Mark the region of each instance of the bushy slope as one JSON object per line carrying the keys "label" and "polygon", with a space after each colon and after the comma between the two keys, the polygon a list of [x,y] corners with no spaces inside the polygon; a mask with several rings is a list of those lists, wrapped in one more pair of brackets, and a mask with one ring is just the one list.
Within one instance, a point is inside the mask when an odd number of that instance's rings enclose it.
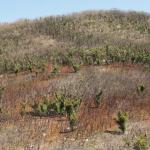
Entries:
{"label": "bushy slope", "polygon": [[[100,149],[128,149],[134,146],[138,136],[149,134],[150,101],[150,18],[150,14],[131,12],[126,12],[116,11],[104,11],[86,12],[64,16],[42,18],[35,20],[24,20],[9,24],[0,25],[0,149],[48,149],[54,147],[54,149],[87,149],[91,149],[95,148]],[[127,112],[129,119],[126,134],[122,135],[116,127],[116,118],[119,111]],[[76,98],[82,102],[76,109],[74,105]],[[66,116],[66,107],[71,108],[71,115]],[[132,122],[137,121],[144,121],[134,127]],[[111,130],[110,133],[101,133],[107,130]],[[97,131],[102,131],[96,135]],[[71,126],[72,120],[74,125]],[[94,136],[88,137],[94,134]]]}
{"label": "bushy slope", "polygon": [[[132,60],[141,63],[150,63],[150,45],[150,15],[148,14],[133,12],[129,12],[127,13],[115,10],[111,11],[92,11],[76,14],[65,16],[49,17],[37,19],[32,21],[28,20],[19,21],[12,24],[6,24],[0,26],[0,73],[13,71],[18,70],[27,70],[31,64],[33,68],[41,68],[48,62],[61,64],[68,63],[68,54],[70,57],[70,53],[75,52],[73,57],[77,61],[82,64],[89,63],[98,63],[90,60],[90,62],[85,62],[83,56],[87,58],[94,59],[92,55],[96,55],[99,54],[98,62],[100,63],[105,58],[105,62],[120,61],[120,58],[113,58],[118,56],[123,54],[125,58],[121,58],[121,61],[128,61]],[[112,58],[107,59],[111,55],[116,55]],[[108,54],[108,52],[113,51],[112,54]],[[133,54],[136,58],[132,58]],[[78,55],[81,58],[77,59]],[[131,55],[127,56],[129,52]]]}

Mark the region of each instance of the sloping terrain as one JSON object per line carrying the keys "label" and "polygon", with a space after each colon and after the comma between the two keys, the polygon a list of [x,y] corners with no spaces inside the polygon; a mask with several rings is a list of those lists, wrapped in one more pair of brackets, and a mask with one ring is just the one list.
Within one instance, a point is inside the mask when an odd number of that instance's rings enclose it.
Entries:
{"label": "sloping terrain", "polygon": [[51,17],[43,18],[31,21],[29,20],[19,21],[15,23],[6,25],[0,26],[0,73],[9,72],[15,72],[34,69],[35,70],[41,70],[45,68],[45,64],[50,63],[54,65],[59,64],[63,65],[65,64],[70,65],[70,61],[73,61],[73,63],[84,64],[107,64],[115,61],[116,62],[132,61],[134,63],[144,63],[149,64],[150,62],[149,42],[150,26],[150,15],[148,14],[132,12],[125,13],[120,11],[112,11],[87,12],[65,16]]}
{"label": "sloping terrain", "polygon": [[[150,138],[149,128],[150,112],[150,14],[131,12],[123,12],[115,10],[113,11],[100,11],[86,12],[64,16],[50,17],[33,20],[26,20],[20,21],[10,24],[0,25],[0,149],[4,150],[13,149],[21,149],[28,150],[32,149],[39,150],[50,150],[54,149],[67,150],[87,149],[92,150],[117,150],[132,149],[137,150],[138,138],[143,138],[142,141]],[[127,131],[123,135],[118,128],[116,121],[118,112],[126,112],[128,115],[128,124]],[[69,113],[66,112],[68,108]]]}
{"label": "sloping terrain", "polygon": [[[75,73],[56,74],[49,79],[43,79],[43,80],[36,78],[25,81],[25,77],[19,81],[18,76],[22,75],[12,76],[14,83],[8,81],[5,87],[3,94],[2,101],[1,126],[2,133],[1,139],[3,147],[17,148],[18,147],[28,147],[28,145],[32,144],[37,148],[38,144],[40,146],[49,145],[49,149],[51,149],[51,145],[48,144],[55,140],[63,137],[68,136],[73,139],[78,139],[88,138],[92,133],[100,131],[105,131],[110,128],[112,131],[117,127],[114,120],[118,111],[120,110],[128,112],[131,121],[137,122],[144,120],[149,120],[150,112],[150,103],[149,99],[150,95],[150,85],[149,81],[150,76],[149,71],[143,69],[139,67],[130,66],[128,67],[120,67],[116,66],[106,66],[86,67],[82,68],[79,72]],[[20,115],[22,108],[22,104],[26,104],[26,113],[31,111],[30,105],[37,101],[41,101],[45,95],[52,101],[54,92],[61,92],[59,91],[66,93],[66,95],[78,96],[82,99],[82,103],[79,112],[79,120],[78,129],[72,133],[66,134],[61,134],[61,132],[69,126],[66,120],[60,121],[58,117],[37,117],[27,114],[22,118]],[[102,89],[103,91],[103,98],[100,107],[96,108],[95,109],[94,98],[97,92]],[[142,95],[138,95],[137,88],[142,82],[146,89]],[[116,135],[117,139],[120,137],[120,135]],[[27,75],[32,77],[32,73]],[[54,144],[54,150],[56,145],[58,144]],[[106,134],[109,139],[109,134]],[[4,132],[8,130],[8,133]],[[125,144],[123,141],[123,145]],[[59,146],[63,146],[62,144]]]}

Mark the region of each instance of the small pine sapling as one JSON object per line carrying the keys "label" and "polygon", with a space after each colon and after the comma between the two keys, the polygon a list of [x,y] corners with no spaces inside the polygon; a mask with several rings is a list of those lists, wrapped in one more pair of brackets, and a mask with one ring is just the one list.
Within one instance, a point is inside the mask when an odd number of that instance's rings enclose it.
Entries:
{"label": "small pine sapling", "polygon": [[80,64],[72,64],[72,66],[75,72],[79,71],[80,69]]}
{"label": "small pine sapling", "polygon": [[103,91],[101,90],[95,97],[95,103],[96,107],[99,107],[100,103],[101,103]]}
{"label": "small pine sapling", "polygon": [[138,95],[139,94],[143,94],[145,90],[145,86],[143,85],[139,85],[137,88]]}
{"label": "small pine sapling", "polygon": [[126,129],[127,129],[126,124],[128,120],[128,114],[125,112],[120,112],[119,110],[117,117],[116,122],[118,125],[120,130],[124,133],[125,133]]}

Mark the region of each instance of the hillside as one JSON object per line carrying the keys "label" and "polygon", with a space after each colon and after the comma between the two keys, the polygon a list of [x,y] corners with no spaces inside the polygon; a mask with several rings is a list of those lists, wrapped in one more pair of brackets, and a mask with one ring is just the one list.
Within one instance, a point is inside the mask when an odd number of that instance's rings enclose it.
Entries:
{"label": "hillside", "polygon": [[0,27],[0,149],[5,150],[65,150],[125,150],[129,149],[134,150],[148,150],[150,147],[150,54],[150,14],[135,12],[123,12],[116,9],[111,11],[90,11],[63,16],[53,16],[31,20],[22,20],[9,24],[1,24]]}
{"label": "hillside", "polygon": [[0,73],[7,72],[13,72],[18,71],[27,70],[32,67],[37,69],[42,68],[47,63],[51,63],[55,65],[56,63],[63,64],[70,64],[70,57],[76,62],[80,64],[95,64],[108,63],[116,61],[130,61],[139,63],[143,63],[150,64],[150,55],[149,50],[150,40],[150,15],[148,14],[133,12],[123,12],[115,10],[114,11],[84,12],[82,13],[65,16],[50,17],[38,19],[31,21],[29,20],[19,21],[15,23],[3,25],[0,26]]}

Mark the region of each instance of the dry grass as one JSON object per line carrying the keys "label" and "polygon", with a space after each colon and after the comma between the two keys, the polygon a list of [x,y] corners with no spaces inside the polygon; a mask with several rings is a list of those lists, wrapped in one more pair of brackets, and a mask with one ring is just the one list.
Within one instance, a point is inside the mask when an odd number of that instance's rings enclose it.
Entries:
{"label": "dry grass", "polygon": [[[14,69],[19,63],[20,67],[20,71],[27,70],[27,65],[30,60],[33,64],[33,67],[37,69],[44,64],[51,63],[55,63],[55,60],[59,58],[61,61],[65,58],[63,55],[67,56],[67,52],[73,49],[77,50],[77,56],[74,56],[75,61],[85,63],[82,59],[78,57],[80,53],[84,53],[92,49],[98,48],[99,53],[101,56],[106,45],[110,47],[110,51],[113,48],[116,52],[120,49],[129,50],[134,53],[142,56],[147,58],[146,63],[150,63],[149,54],[149,35],[150,31],[149,24],[150,16],[146,14],[142,13],[130,12],[127,13],[119,11],[98,11],[96,12],[86,12],[67,16],[49,17],[35,20],[31,21],[27,20],[23,20],[12,24],[1,25],[0,30],[0,73],[9,72],[14,72]],[[146,62],[143,59],[141,63]]]}
{"label": "dry grass", "polygon": [[[60,138],[79,139],[87,138],[97,131],[114,130],[116,126],[114,119],[119,110],[126,111],[129,115],[130,121],[150,120],[150,75],[149,68],[150,62],[149,39],[150,29],[149,25],[150,15],[142,13],[130,12],[127,13],[119,11],[101,11],[99,12],[87,12],[65,16],[53,17],[38,19],[32,21],[24,20],[11,24],[0,25],[0,88],[5,87],[0,98],[0,149],[31,149],[33,144],[33,149],[48,149],[50,147],[56,149],[56,142],[60,142],[57,149],[65,149],[66,143]],[[31,106],[34,102],[42,101],[45,96],[52,101],[56,92],[61,92],[68,96],[77,97],[83,99],[78,114],[78,123],[77,128],[74,132],[61,134],[60,131],[65,131],[69,124],[65,116],[61,122],[59,116],[47,117],[36,117],[31,114],[32,109]],[[102,90],[103,92],[101,101],[99,107],[95,107],[95,96]],[[104,149],[113,150],[117,147],[112,143],[105,145]],[[81,70],[75,73],[72,65],[81,65]],[[142,84],[145,89],[143,93],[138,93],[137,88]],[[21,117],[22,106],[25,106],[25,115]],[[59,69],[54,73],[52,73],[55,67]],[[118,140],[123,137],[115,136]],[[133,137],[130,133],[127,138]],[[111,138],[115,137],[112,134]]]}
{"label": "dry grass", "polygon": [[[69,95],[80,97],[82,101],[78,115],[79,115],[79,123],[76,131],[67,136],[78,138],[86,137],[97,131],[104,131],[108,129],[112,129],[116,127],[114,119],[118,111],[121,110],[128,112],[130,119],[135,121],[144,120],[148,120],[150,115],[150,104],[149,100],[150,94],[150,86],[149,80],[150,76],[149,71],[144,70],[139,67],[132,68],[128,67],[118,67],[114,66],[94,67],[86,67],[82,68],[79,72],[75,73],[67,73],[62,76],[62,75],[58,78],[52,78],[49,80],[41,80],[37,77],[36,79],[22,82],[24,81],[20,77],[20,83],[18,76],[12,76],[12,81],[14,77],[18,79],[17,83],[10,84],[6,84],[4,92],[2,96],[1,105],[2,103],[3,112],[1,115],[1,130],[4,126],[8,132],[8,138],[5,143],[3,147],[10,145],[18,145],[17,142],[22,146],[27,146],[38,140],[41,142],[52,141],[57,137],[61,137],[60,131],[63,131],[68,125],[67,121],[58,121],[59,119],[55,117],[53,118],[44,118],[34,117],[26,114],[23,118],[20,116],[21,104],[26,102],[26,111],[29,112],[31,111],[30,104],[32,104],[36,101],[40,101],[45,96],[49,97],[51,101],[53,98],[53,94],[60,91]],[[103,89],[103,98],[100,106],[96,109],[94,102],[94,98],[97,92]],[[137,85],[143,84],[145,88],[144,95],[138,95],[137,90]],[[13,134],[17,134],[17,139],[11,138],[11,133],[9,133],[9,128],[5,126],[6,122],[9,125]],[[19,139],[19,142],[22,138],[27,140],[22,143],[18,142]],[[46,137],[41,139],[43,132]],[[4,135],[2,134],[1,138],[3,141]],[[42,128],[47,128],[42,132]],[[17,133],[13,133],[16,131]]]}

